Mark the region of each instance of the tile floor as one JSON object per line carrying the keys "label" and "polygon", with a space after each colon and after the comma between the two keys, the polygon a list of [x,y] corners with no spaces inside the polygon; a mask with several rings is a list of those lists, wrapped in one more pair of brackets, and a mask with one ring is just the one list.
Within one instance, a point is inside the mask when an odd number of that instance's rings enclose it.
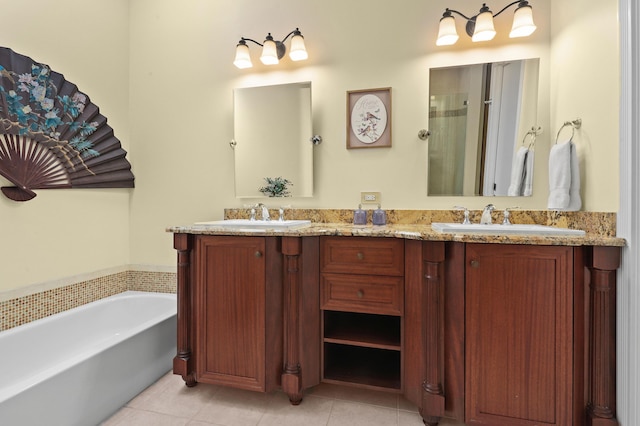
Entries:
{"label": "tile floor", "polygon": [[[399,395],[327,384],[322,384],[306,391],[303,402],[298,406],[292,406],[285,394],[279,391],[265,394],[212,385],[200,384],[192,388],[187,388],[179,376],[168,373],[132,400],[100,426],[309,426],[388,426],[424,426],[415,406]],[[461,423],[443,420],[440,424],[444,426],[465,426]]]}

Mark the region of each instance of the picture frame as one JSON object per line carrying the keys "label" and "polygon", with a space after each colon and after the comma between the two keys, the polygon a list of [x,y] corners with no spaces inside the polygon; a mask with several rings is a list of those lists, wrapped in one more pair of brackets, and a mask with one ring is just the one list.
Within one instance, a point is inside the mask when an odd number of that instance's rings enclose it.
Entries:
{"label": "picture frame", "polygon": [[392,134],[391,87],[347,91],[347,132],[346,145],[347,149],[371,148],[384,148],[392,146]]}

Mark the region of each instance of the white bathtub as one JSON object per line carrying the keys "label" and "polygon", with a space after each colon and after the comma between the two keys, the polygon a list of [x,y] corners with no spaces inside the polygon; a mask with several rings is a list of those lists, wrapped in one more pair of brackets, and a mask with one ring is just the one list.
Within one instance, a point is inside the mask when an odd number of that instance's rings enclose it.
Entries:
{"label": "white bathtub", "polygon": [[8,330],[0,333],[0,424],[26,426],[30,425],[83,426],[95,425],[106,419],[128,401],[164,374],[171,370],[172,360],[176,353],[176,296],[171,294],[136,292],[125,292]]}

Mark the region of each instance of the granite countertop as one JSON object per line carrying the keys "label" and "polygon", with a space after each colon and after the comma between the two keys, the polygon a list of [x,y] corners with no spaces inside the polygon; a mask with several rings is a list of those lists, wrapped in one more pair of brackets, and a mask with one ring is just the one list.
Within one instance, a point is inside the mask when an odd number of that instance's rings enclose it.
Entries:
{"label": "granite countertop", "polygon": [[194,225],[169,227],[166,232],[205,235],[263,236],[345,236],[397,238],[428,241],[449,241],[464,242],[510,244],[547,245],[580,246],[625,246],[625,240],[621,238],[588,232],[585,236],[548,236],[514,235],[458,234],[441,233],[432,230],[430,224],[390,224],[382,226],[364,225],[355,225],[341,222],[339,223],[315,223],[303,228],[287,230],[237,230]]}

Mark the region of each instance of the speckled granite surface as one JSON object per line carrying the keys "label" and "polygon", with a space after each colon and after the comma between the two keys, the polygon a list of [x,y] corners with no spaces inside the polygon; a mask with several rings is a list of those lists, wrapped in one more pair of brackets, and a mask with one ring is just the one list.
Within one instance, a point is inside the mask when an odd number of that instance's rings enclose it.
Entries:
{"label": "speckled granite surface", "polygon": [[[587,232],[585,236],[540,236],[518,235],[449,234],[432,231],[430,224],[434,222],[462,222],[463,212],[459,210],[387,210],[387,226],[371,226],[371,211],[368,211],[368,225],[352,225],[353,210],[325,209],[287,209],[284,215],[286,220],[301,219],[310,219],[313,223],[307,227],[291,230],[277,230],[245,231],[192,225],[169,227],[167,232],[213,235],[265,235],[316,236],[329,235],[402,238],[406,239],[511,244],[556,245],[625,246],[625,240],[616,236],[616,213],[596,212],[562,212],[517,210],[511,211],[511,222],[519,224],[535,224],[583,230]],[[249,219],[250,212],[246,209],[225,209],[225,219]],[[473,223],[478,223],[482,212],[478,210],[472,210],[469,217]],[[503,213],[495,210],[492,217],[495,223],[501,223]],[[269,210],[273,219],[278,217],[278,210]]]}
{"label": "speckled granite surface", "polygon": [[[515,224],[536,224],[584,230],[588,233],[611,237],[616,236],[616,213],[606,212],[562,212],[543,210],[510,210],[510,221]],[[388,224],[398,224],[429,225],[433,222],[450,222],[461,223],[464,215],[463,210],[386,210]],[[301,219],[308,219],[315,223],[342,223],[351,224],[353,220],[353,210],[337,209],[286,209],[284,215],[286,220]],[[250,217],[250,211],[246,209],[225,209],[224,219],[241,219]],[[472,223],[479,223],[482,214],[482,210],[470,210],[470,219]],[[503,211],[495,210],[492,214],[493,223],[500,223],[503,219]],[[278,218],[278,210],[270,210],[271,218]],[[368,224],[372,222],[371,218],[372,210],[367,210],[368,218]]]}

